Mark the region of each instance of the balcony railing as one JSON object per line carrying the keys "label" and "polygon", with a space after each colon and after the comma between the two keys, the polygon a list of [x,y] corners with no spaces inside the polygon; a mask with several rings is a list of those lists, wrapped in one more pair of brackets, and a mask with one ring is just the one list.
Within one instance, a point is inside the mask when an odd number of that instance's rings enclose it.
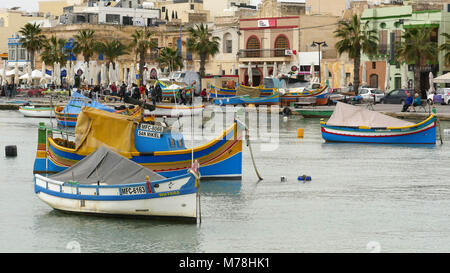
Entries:
{"label": "balcony railing", "polygon": [[290,54],[286,54],[286,49],[249,49],[245,50],[240,50],[238,53],[238,57],[241,58],[264,58],[283,57],[289,57],[292,55]]}

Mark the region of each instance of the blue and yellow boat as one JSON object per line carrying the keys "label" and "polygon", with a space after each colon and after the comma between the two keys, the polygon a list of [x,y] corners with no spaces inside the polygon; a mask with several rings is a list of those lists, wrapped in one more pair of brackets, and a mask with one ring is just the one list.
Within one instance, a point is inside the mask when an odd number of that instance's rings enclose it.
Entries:
{"label": "blue and yellow boat", "polygon": [[219,105],[235,105],[244,104],[265,105],[278,105],[279,103],[280,95],[277,93],[270,96],[264,97],[258,97],[254,98],[248,95],[240,96],[225,98],[220,98],[214,99],[214,104]]}
{"label": "blue and yellow boat", "polygon": [[102,145],[106,146],[123,156],[163,176],[168,178],[186,174],[191,165],[193,159],[200,163],[200,173],[202,177],[211,178],[242,178],[242,125],[237,120],[217,138],[204,145],[190,149],[186,148],[182,134],[173,132],[170,127],[154,122],[146,122],[142,120],[142,113],[137,113],[132,116],[116,114],[84,106],[79,116],[75,131],[75,137],[73,141],[68,141],[64,138],[57,138],[53,137],[54,130],[47,128],[42,124],[39,128],[38,144],[36,157],[34,165],[34,173],[58,173],[70,167],[93,152]]}

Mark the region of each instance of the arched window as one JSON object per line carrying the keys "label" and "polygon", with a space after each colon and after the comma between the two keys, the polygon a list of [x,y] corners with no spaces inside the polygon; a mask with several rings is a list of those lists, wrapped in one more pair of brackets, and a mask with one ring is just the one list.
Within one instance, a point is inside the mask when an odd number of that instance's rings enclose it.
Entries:
{"label": "arched window", "polygon": [[281,57],[285,56],[285,51],[286,49],[290,49],[289,42],[286,36],[282,35],[280,35],[275,41],[275,49],[277,49],[275,52],[275,57]]}
{"label": "arched window", "polygon": [[232,37],[230,33],[226,33],[223,38],[223,53],[232,53],[233,51],[233,42]]}
{"label": "arched window", "polygon": [[245,57],[260,57],[260,43],[259,39],[255,36],[253,36],[249,38],[247,42],[247,56]]}

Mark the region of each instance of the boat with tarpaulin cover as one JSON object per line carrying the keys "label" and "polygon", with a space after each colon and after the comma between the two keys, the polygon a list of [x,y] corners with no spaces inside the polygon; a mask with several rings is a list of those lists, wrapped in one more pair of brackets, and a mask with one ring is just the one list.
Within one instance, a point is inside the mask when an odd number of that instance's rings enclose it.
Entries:
{"label": "boat with tarpaulin cover", "polygon": [[327,122],[321,121],[321,130],[323,139],[328,142],[372,143],[387,144],[436,144],[436,122],[437,120],[435,115],[431,115],[425,120],[419,123],[415,123],[395,118],[373,111],[368,110],[366,108],[338,102],[332,116]]}
{"label": "boat with tarpaulin cover", "polygon": [[167,179],[101,145],[101,147],[71,167],[60,173],[47,177],[36,174],[34,181],[34,190],[38,198],[54,209],[66,212],[85,214],[134,217],[167,217],[193,221],[197,219],[199,177],[196,166],[192,168],[187,172],[179,176]]}

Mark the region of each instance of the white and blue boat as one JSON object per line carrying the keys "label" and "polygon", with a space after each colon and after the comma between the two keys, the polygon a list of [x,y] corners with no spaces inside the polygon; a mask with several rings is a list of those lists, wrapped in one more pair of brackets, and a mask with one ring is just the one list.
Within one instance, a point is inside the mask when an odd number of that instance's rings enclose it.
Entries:
{"label": "white and blue boat", "polygon": [[56,210],[72,213],[115,216],[140,218],[144,217],[169,218],[176,218],[195,222],[197,218],[199,191],[198,193],[199,183],[198,165],[196,164],[185,174],[167,179],[103,146],[64,172],[48,177],[36,174],[35,178],[34,191],[38,198]]}
{"label": "white and blue boat", "polygon": [[333,114],[327,122],[321,121],[321,131],[323,139],[328,142],[366,143],[387,144],[436,144],[436,116],[432,115],[425,120],[416,124],[406,121],[394,118],[380,113],[368,110],[362,107],[354,106],[339,102]]}

